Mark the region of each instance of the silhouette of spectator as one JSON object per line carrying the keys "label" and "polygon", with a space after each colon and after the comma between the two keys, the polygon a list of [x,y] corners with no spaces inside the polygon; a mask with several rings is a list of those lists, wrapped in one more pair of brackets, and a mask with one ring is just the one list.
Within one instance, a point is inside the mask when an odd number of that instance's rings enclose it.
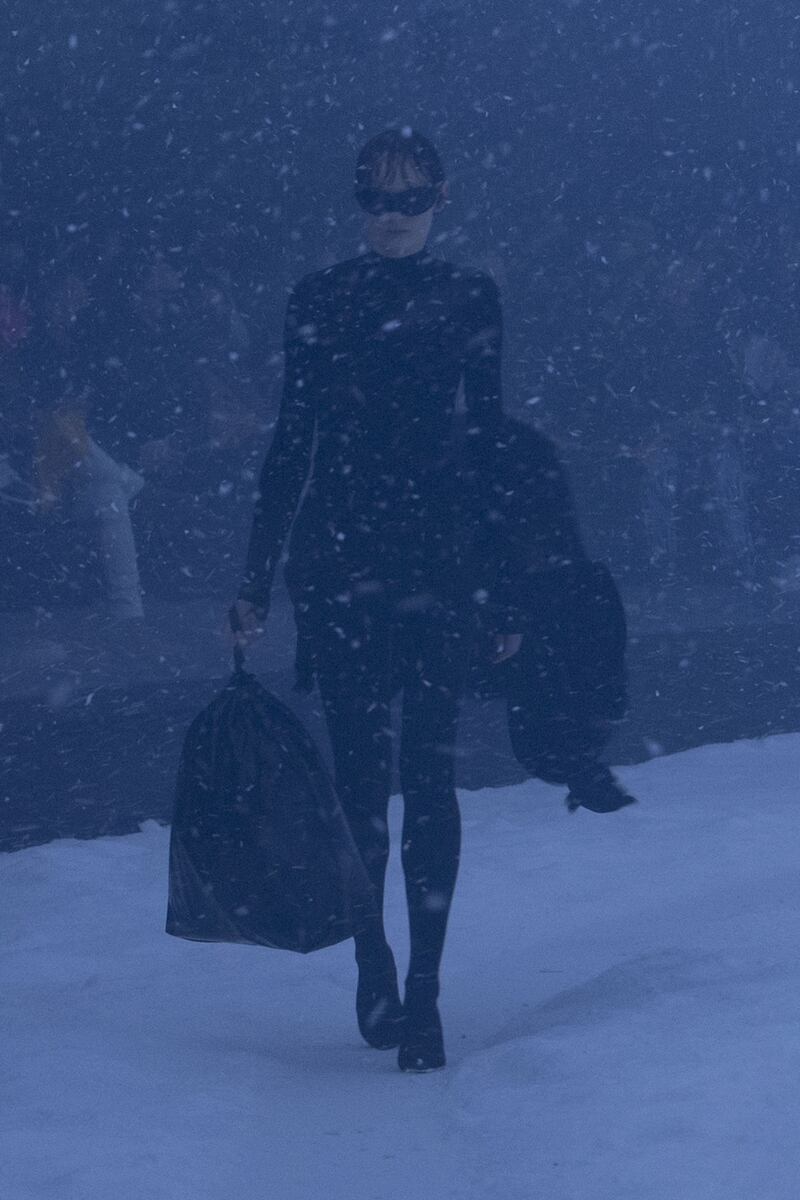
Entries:
{"label": "silhouette of spectator", "polygon": [[85,278],[70,272],[44,278],[35,301],[27,288],[21,291],[19,275],[25,272],[24,256],[18,256],[16,280],[0,289],[0,334],[4,391],[10,400],[10,430],[3,474],[5,499],[15,489],[24,494],[26,506],[38,513],[43,520],[69,516],[96,531],[108,613],[116,618],[142,618],[143,605],[129,503],[144,483],[140,476],[123,464],[117,462],[96,442],[87,425],[92,392],[86,349],[93,335],[91,325],[92,298]]}
{"label": "silhouette of spectator", "polygon": [[708,249],[701,244],[691,253],[679,253],[659,240],[655,225],[644,219],[625,218],[584,248],[597,269],[589,291],[589,320],[572,359],[573,372],[562,371],[561,396],[565,394],[573,416],[562,443],[580,459],[584,497],[614,496],[610,511],[602,515],[610,531],[623,530],[615,542],[627,541],[628,565],[658,585],[680,575],[698,580],[707,570],[750,579],[754,564],[754,548],[745,478],[738,382],[731,367],[721,322],[726,296]]}
{"label": "silhouette of spectator", "polygon": [[212,593],[229,585],[230,573],[243,552],[243,523],[257,485],[258,455],[265,431],[264,399],[250,363],[250,331],[236,304],[230,275],[223,269],[202,265],[178,272],[161,264],[134,301],[134,307],[152,328],[154,346],[175,346],[174,358],[165,357],[165,369],[172,363],[173,376],[164,386],[164,397],[174,397],[176,413],[153,413],[161,438],[130,438],[139,448],[139,460],[148,485],[135,507],[136,526],[146,534],[148,554],[142,565],[148,589],[159,596],[172,597]]}

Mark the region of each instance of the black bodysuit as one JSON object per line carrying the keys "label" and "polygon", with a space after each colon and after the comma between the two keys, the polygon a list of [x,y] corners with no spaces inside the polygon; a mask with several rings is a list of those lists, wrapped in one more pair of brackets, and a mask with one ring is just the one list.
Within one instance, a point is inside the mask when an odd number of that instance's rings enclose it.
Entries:
{"label": "black bodysuit", "polygon": [[[293,529],[286,576],[298,623],[298,645],[309,644],[331,741],[337,791],[375,889],[381,912],[389,842],[387,811],[392,785],[393,740],[390,701],[399,687],[403,692],[399,769],[404,805],[402,852],[409,910],[411,951],[405,994],[407,1027],[428,1029],[459,858],[460,820],[454,780],[454,752],[459,708],[471,652],[470,591],[476,584],[459,544],[458,528],[488,522],[493,471],[491,450],[501,426],[500,362],[501,316],[496,288],[487,276],[461,270],[424,252],[396,261],[371,253],[303,279],[291,298],[287,314],[285,388],[276,433],[264,466],[241,596],[268,610],[274,570],[312,465],[311,479]],[[397,1007],[394,962],[381,921],[356,939],[360,1009]],[[459,438],[454,413],[462,377],[467,411],[466,433]]]}
{"label": "black bodysuit", "polygon": [[466,595],[469,584],[454,573],[454,516],[465,493],[465,473],[455,471],[452,418],[462,377],[467,414],[466,458],[473,490],[491,482],[482,476],[501,417],[500,360],[502,325],[497,289],[489,277],[455,267],[425,251],[397,260],[370,253],[304,278],[289,299],[285,333],[285,377],[282,406],[274,438],[263,469],[241,596],[268,610],[274,572],[311,467],[316,428],[313,470],[292,534],[286,581],[301,579],[308,590],[329,591],[350,582],[395,580],[401,588],[432,588]]}

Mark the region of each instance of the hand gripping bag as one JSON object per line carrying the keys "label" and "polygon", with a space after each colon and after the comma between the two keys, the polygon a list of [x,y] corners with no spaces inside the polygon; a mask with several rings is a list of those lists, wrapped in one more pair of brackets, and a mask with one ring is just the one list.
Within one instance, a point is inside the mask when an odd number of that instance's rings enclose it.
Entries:
{"label": "hand gripping bag", "polygon": [[235,672],[221,694],[193,721],[186,736],[179,767],[169,855],[169,894],[166,930],[170,935],[197,941],[246,943],[307,953],[347,939],[368,925],[376,913],[374,893],[319,749],[296,716],[244,669],[241,651],[237,647]]}

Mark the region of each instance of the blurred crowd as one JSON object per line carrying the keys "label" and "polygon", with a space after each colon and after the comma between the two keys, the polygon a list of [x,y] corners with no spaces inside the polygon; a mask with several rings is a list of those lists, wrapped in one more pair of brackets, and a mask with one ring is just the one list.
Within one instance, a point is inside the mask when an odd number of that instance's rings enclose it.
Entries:
{"label": "blurred crowd", "polygon": [[39,254],[33,245],[8,242],[0,248],[0,380],[4,417],[0,446],[0,494],[4,567],[0,606],[7,609],[98,603],[115,619],[142,619],[145,596],[169,598],[227,593],[238,573],[267,428],[276,399],[262,360],[254,368],[253,331],[237,307],[234,281],[224,264],[209,263],[199,252],[129,247],[111,237],[104,244]]}
{"label": "blurred crowd", "polygon": [[797,341],[797,288],[800,265],[800,228],[791,212],[773,212],[767,207],[750,223],[725,214],[703,226],[692,212],[672,213],[669,224],[647,215],[599,216],[577,239],[556,228],[542,250],[530,341],[538,351],[530,362],[526,387],[531,413],[557,441],[571,468],[588,534],[600,556],[645,585],[713,583],[791,589],[800,585],[800,352]]}
{"label": "blurred crowd", "polygon": [[[749,233],[719,222],[682,239],[669,235],[649,216],[594,221],[579,239],[555,223],[531,250],[524,282],[498,251],[471,258],[498,277],[524,377],[509,372],[508,408],[529,416],[554,438],[572,472],[589,542],[616,571],[648,586],[710,582],[790,589],[800,584],[800,499],[797,450],[800,427],[800,351],[796,350],[794,316],[800,240],[789,214]],[[4,610],[96,603],[117,619],[142,619],[146,597],[228,596],[240,568],[260,466],[279,403],[280,357],[238,302],[236,272],[222,257],[188,245],[132,245],[110,235],[100,243],[77,242],[59,253],[9,239],[0,248],[0,376],[4,417],[0,446],[3,571],[0,605]],[[514,316],[534,313],[528,325]]]}
{"label": "blurred crowd", "polygon": [[504,300],[506,407],[552,435],[571,470],[588,542],[616,573],[653,589],[668,581],[787,588],[800,584],[798,259],[794,11],[780,3],[768,22],[750,22],[729,5],[633,6],[629,13],[577,4],[520,7],[413,5],[400,37],[388,36],[381,7],[310,2],[281,20],[267,0],[248,0],[220,22],[217,5],[142,0],[134,5],[32,5],[10,0],[12,34],[0,47],[0,398],[0,610],[101,603],[113,613],[139,620],[149,598],[233,594],[241,567],[259,468],[279,402],[281,325],[287,286],[304,273],[356,252],[358,235],[348,182],[354,150],[362,135],[402,115],[441,140],[454,196],[435,249],[496,275]]}

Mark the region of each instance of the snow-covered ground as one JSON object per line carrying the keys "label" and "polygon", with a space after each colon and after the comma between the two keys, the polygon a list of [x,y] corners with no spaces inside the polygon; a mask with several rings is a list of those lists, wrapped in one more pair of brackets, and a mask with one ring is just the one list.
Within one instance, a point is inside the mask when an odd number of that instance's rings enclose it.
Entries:
{"label": "snow-covered ground", "polygon": [[[800,1193],[800,793],[800,735],[698,749],[621,772],[643,803],[615,815],[566,814],[559,790],[537,783],[463,794],[464,852],[445,965],[442,1009],[450,1061],[445,1073],[410,1077],[397,1072],[394,1052],[373,1052],[359,1041],[353,1013],[354,967],[349,943],[306,958],[256,948],[186,944],[163,934],[168,833],[151,823],[139,835],[88,842],[65,841],[2,857],[2,922],[0,1196],[8,1200],[473,1200],[796,1200]],[[390,881],[390,925],[402,960],[405,933],[397,859]]]}

